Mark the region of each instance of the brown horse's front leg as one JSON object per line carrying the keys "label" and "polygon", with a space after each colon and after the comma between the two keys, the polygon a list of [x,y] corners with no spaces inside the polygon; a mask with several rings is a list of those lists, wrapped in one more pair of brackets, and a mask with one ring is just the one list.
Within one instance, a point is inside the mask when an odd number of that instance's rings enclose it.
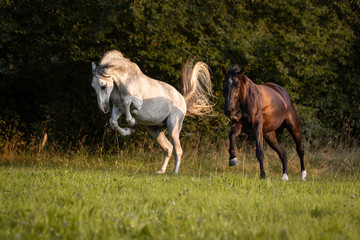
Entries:
{"label": "brown horse's front leg", "polygon": [[256,140],[256,155],[260,165],[260,177],[263,179],[265,179],[266,174],[265,173],[263,165],[264,158],[263,147],[263,129],[262,122],[261,124],[258,120],[253,126],[253,128]]}
{"label": "brown horse's front leg", "polygon": [[230,144],[229,151],[230,156],[229,161],[229,166],[233,166],[238,164],[238,161],[236,157],[235,150],[235,140],[237,136],[241,133],[242,125],[242,124],[238,122],[232,121],[231,132],[230,130],[229,137]]}

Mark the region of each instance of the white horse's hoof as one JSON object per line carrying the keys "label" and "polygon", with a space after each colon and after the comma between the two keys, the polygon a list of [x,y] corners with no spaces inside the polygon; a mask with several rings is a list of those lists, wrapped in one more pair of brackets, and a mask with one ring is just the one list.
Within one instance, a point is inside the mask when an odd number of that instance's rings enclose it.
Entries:
{"label": "white horse's hoof", "polygon": [[127,136],[131,134],[132,132],[132,130],[128,128],[123,128],[117,127],[115,128],[118,133],[123,136]]}
{"label": "white horse's hoof", "polygon": [[307,174],[306,170],[305,170],[301,172],[301,181],[306,181],[306,178]]}
{"label": "white horse's hoof", "polygon": [[125,128],[124,130],[124,134],[122,135],[126,136],[130,135],[132,132],[133,131],[129,128]]}
{"label": "white horse's hoof", "polygon": [[160,170],[155,173],[157,174],[165,174],[165,171],[161,170]]}
{"label": "white horse's hoof", "polygon": [[287,174],[285,173],[284,173],[281,179],[283,181],[288,181],[289,179]]}
{"label": "white horse's hoof", "polygon": [[229,159],[229,164],[230,168],[232,166],[234,166],[238,164],[238,162],[237,158],[232,158],[234,159]]}

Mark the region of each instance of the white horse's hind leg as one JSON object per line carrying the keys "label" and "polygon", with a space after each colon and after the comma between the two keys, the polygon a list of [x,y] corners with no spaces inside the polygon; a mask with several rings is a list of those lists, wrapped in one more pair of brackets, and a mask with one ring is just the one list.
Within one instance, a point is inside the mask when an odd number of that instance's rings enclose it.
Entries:
{"label": "white horse's hind leg", "polygon": [[175,165],[174,174],[178,174],[179,169],[181,161],[181,159],[183,151],[181,147],[181,146],[179,138],[179,133],[175,133],[171,136],[173,144],[175,148]]}
{"label": "white horse's hind leg", "polygon": [[147,128],[150,134],[158,143],[163,150],[165,154],[165,156],[161,169],[156,173],[160,174],[164,174],[166,170],[169,160],[170,160],[173,149],[173,147],[171,143],[169,142],[164,133],[165,130],[162,130],[162,131],[158,128],[153,128],[149,127]]}
{"label": "white horse's hind leg", "polygon": [[181,147],[180,141],[179,136],[180,138],[180,133],[183,120],[183,118],[181,119],[178,118],[180,117],[177,117],[174,119],[169,118],[168,120],[168,124],[169,132],[171,137],[172,143],[174,147],[175,151],[174,153],[175,157],[175,165],[174,174],[178,174],[179,169],[181,161],[181,159],[183,151]]}
{"label": "white horse's hind leg", "polygon": [[113,104],[112,115],[110,119],[109,118],[110,126],[110,127],[118,132],[123,136],[126,136],[131,134],[131,130],[128,128],[123,128],[119,127],[118,122],[118,120],[122,114],[122,112],[114,105]]}

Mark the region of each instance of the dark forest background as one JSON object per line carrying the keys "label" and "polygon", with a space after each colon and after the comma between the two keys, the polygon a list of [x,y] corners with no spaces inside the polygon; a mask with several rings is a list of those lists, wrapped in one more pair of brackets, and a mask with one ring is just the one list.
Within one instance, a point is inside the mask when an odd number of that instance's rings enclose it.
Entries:
{"label": "dark forest background", "polygon": [[302,130],[306,140],[318,139],[325,143],[330,139],[359,139],[360,127],[360,25],[360,2],[347,0],[335,1],[330,0],[312,1],[308,0],[268,1],[249,0],[245,1],[186,0],[182,1],[166,0],[154,1],[74,0],[1,0],[0,8],[0,148],[8,141],[16,141],[24,146],[39,141],[47,132],[49,145],[56,149],[76,149],[82,147],[96,148],[100,146],[125,146],[132,142],[142,143],[148,136],[141,127],[137,127],[133,136],[125,138],[118,136],[107,126],[109,115],[104,116],[97,108],[95,93],[91,87],[91,61],[97,61],[108,50],[117,49],[137,64],[146,75],[166,82],[179,89],[182,63],[190,56],[207,63],[211,67],[213,86],[216,97],[212,100],[216,105],[216,116],[201,118],[186,118],[182,133],[183,142],[205,140],[210,143],[226,142],[230,123],[221,111],[224,101],[222,94],[223,67],[229,68],[232,64],[247,65],[246,75],[258,84],[271,81],[282,86],[289,92],[302,121]]}

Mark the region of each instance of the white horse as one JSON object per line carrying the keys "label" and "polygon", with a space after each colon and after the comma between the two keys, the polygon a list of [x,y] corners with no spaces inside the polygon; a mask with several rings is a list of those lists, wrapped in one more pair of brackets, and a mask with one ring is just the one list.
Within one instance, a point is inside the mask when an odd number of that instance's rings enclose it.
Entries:
{"label": "white horse", "polygon": [[[122,55],[122,53],[116,50],[106,52],[100,60],[99,66],[92,62],[92,69],[93,73],[92,86],[95,90],[97,95],[97,99],[100,110],[106,114],[110,109],[110,98],[112,103],[112,114],[110,120],[110,126],[122,135],[130,135],[132,131],[128,128],[123,128],[119,127],[118,120],[121,115],[125,114],[127,123],[131,126],[138,124],[145,125],[150,134],[158,143],[165,152],[165,158],[161,168],[157,173],[165,173],[170,158],[174,148],[175,166],[174,174],[178,174],[182,153],[179,137],[185,115],[197,115],[201,116],[206,115],[212,112],[212,105],[208,98],[212,95],[212,87],[208,65],[202,62],[197,62],[194,67],[189,61],[183,66],[182,73],[182,79],[183,95],[178,92],[175,88],[168,84],[151,78],[143,74],[138,66]],[[164,133],[167,127],[173,144],[169,142]]]}

